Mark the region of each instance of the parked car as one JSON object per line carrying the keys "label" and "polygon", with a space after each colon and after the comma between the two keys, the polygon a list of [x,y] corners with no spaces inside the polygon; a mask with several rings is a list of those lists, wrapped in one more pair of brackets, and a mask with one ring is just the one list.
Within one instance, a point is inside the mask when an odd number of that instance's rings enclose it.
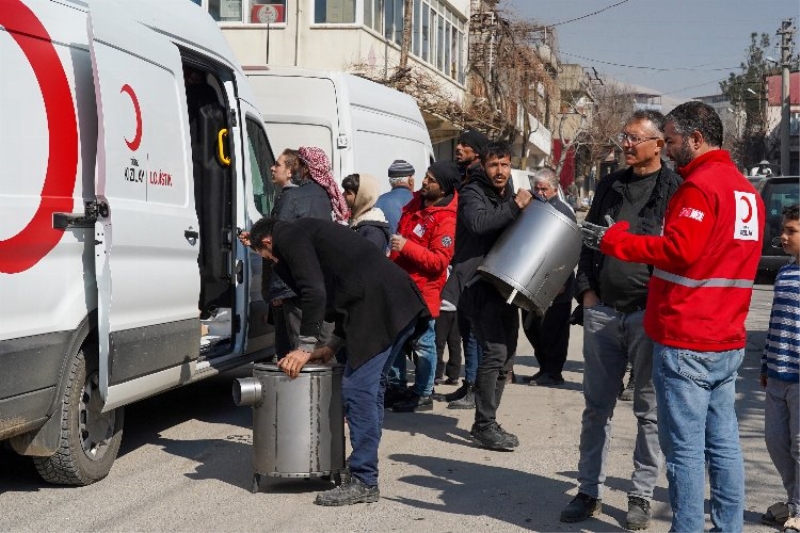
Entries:
{"label": "parked car", "polygon": [[800,177],[794,176],[771,176],[763,179],[757,187],[762,197],[766,211],[762,256],[759,264],[757,281],[769,283],[773,282],[779,268],[789,261],[789,256],[783,252],[779,239],[782,229],[782,212],[785,207],[800,203]]}

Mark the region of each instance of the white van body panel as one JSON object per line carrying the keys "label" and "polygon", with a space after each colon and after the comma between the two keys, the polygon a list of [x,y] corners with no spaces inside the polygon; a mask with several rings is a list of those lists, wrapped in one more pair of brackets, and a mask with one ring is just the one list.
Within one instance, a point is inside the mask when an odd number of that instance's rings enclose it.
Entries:
{"label": "white van body panel", "polygon": [[296,149],[300,146],[319,146],[331,157],[334,175],[338,182],[351,173],[367,173],[376,177],[381,193],[390,190],[387,175],[388,168],[395,159],[405,159],[415,167],[418,184],[433,159],[433,150],[427,129],[418,106],[411,96],[368,80],[340,72],[299,68],[271,67],[246,72],[254,91],[277,154],[285,148]]}
{"label": "white van body panel", "polygon": [[[0,297],[5,305],[0,313],[0,439],[11,439],[18,452],[45,457],[54,452],[61,423],[65,385],[72,363],[84,342],[101,345],[99,357],[91,349],[83,355],[97,372],[105,411],[248,362],[271,351],[274,334],[261,315],[267,309],[259,293],[261,259],[237,243],[235,232],[260,218],[253,199],[252,145],[244,126],[244,110],[259,131],[266,132],[260,112],[253,107],[256,98],[218,26],[203,9],[185,0],[3,0],[0,12],[0,62],[9,74],[0,78],[0,120],[19,127],[0,127],[0,155],[4,161],[0,179]],[[209,153],[215,161],[229,159],[225,172],[229,201],[220,227],[205,224],[222,235],[222,280],[231,305],[215,328],[224,332],[206,350],[198,302],[204,282],[199,268],[197,231],[203,226],[202,206],[196,204],[197,153],[184,76],[187,65],[201,70],[219,98],[219,114],[227,132]],[[251,336],[250,320],[259,325],[258,337]]]}

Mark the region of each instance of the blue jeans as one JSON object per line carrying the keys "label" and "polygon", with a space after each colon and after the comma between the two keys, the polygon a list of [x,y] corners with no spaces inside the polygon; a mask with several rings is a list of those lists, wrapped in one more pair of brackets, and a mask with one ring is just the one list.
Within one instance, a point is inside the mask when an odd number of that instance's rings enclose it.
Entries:
{"label": "blue jeans", "polygon": [[413,321],[398,334],[393,344],[362,365],[355,369],[346,363],[342,383],[342,390],[345,414],[349,426],[352,451],[349,460],[350,473],[368,486],[376,486],[378,482],[378,450],[381,438],[384,413],[384,395],[389,367],[397,354],[402,352],[403,345],[413,332],[417,321]]}
{"label": "blue jeans", "polygon": [[584,310],[584,342],[583,351],[585,363],[583,382],[585,404],[579,445],[580,457],[578,468],[579,491],[595,498],[602,498],[606,472],[607,457],[611,442],[611,421],[628,362],[632,361],[634,386],[633,411],[637,419],[637,432],[633,458],[632,487],[628,495],[651,500],[663,457],[659,445],[656,400],[653,382],[653,343],[644,332],[643,321],[644,312],[621,313],[606,305],[600,304]]}
{"label": "blue jeans", "polygon": [[481,348],[475,336],[470,322],[463,311],[458,310],[458,324],[462,338],[464,355],[465,381],[473,384],[476,382],[478,366],[481,353]]}
{"label": "blue jeans", "polygon": [[[411,345],[416,357],[415,381],[413,391],[420,396],[429,396],[433,390],[437,360],[435,326],[435,319],[430,319],[425,330]],[[388,378],[388,386],[404,388],[407,384],[407,355],[400,350],[390,367]]]}
{"label": "blue jeans", "polygon": [[653,376],[657,395],[659,435],[666,462],[666,468],[673,518],[671,532],[702,532],[704,528],[704,490],[706,466],[709,474],[711,519],[714,532],[736,533],[743,531],[744,470],[735,405],[735,384],[738,369],[744,357],[744,349],[716,352],[702,352],[668,347],[655,342]]}

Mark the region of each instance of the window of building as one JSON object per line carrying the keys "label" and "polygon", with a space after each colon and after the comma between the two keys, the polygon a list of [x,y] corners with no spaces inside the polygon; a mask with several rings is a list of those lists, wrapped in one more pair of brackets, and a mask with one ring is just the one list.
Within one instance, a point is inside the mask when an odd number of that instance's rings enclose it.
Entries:
{"label": "window of building", "polygon": [[286,22],[286,0],[192,0],[197,4],[203,6],[216,21],[227,23],[266,24],[282,24]]}
{"label": "window of building", "polygon": [[356,0],[314,0],[314,24],[351,24],[356,22]]}

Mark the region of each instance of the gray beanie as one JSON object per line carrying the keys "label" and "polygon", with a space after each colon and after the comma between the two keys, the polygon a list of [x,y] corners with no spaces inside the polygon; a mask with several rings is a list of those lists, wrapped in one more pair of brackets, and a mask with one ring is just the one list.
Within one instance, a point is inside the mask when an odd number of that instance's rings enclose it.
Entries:
{"label": "gray beanie", "polygon": [[415,168],[409,163],[403,160],[395,160],[390,166],[388,170],[388,175],[390,183],[398,183],[402,181],[406,178],[415,175]]}

